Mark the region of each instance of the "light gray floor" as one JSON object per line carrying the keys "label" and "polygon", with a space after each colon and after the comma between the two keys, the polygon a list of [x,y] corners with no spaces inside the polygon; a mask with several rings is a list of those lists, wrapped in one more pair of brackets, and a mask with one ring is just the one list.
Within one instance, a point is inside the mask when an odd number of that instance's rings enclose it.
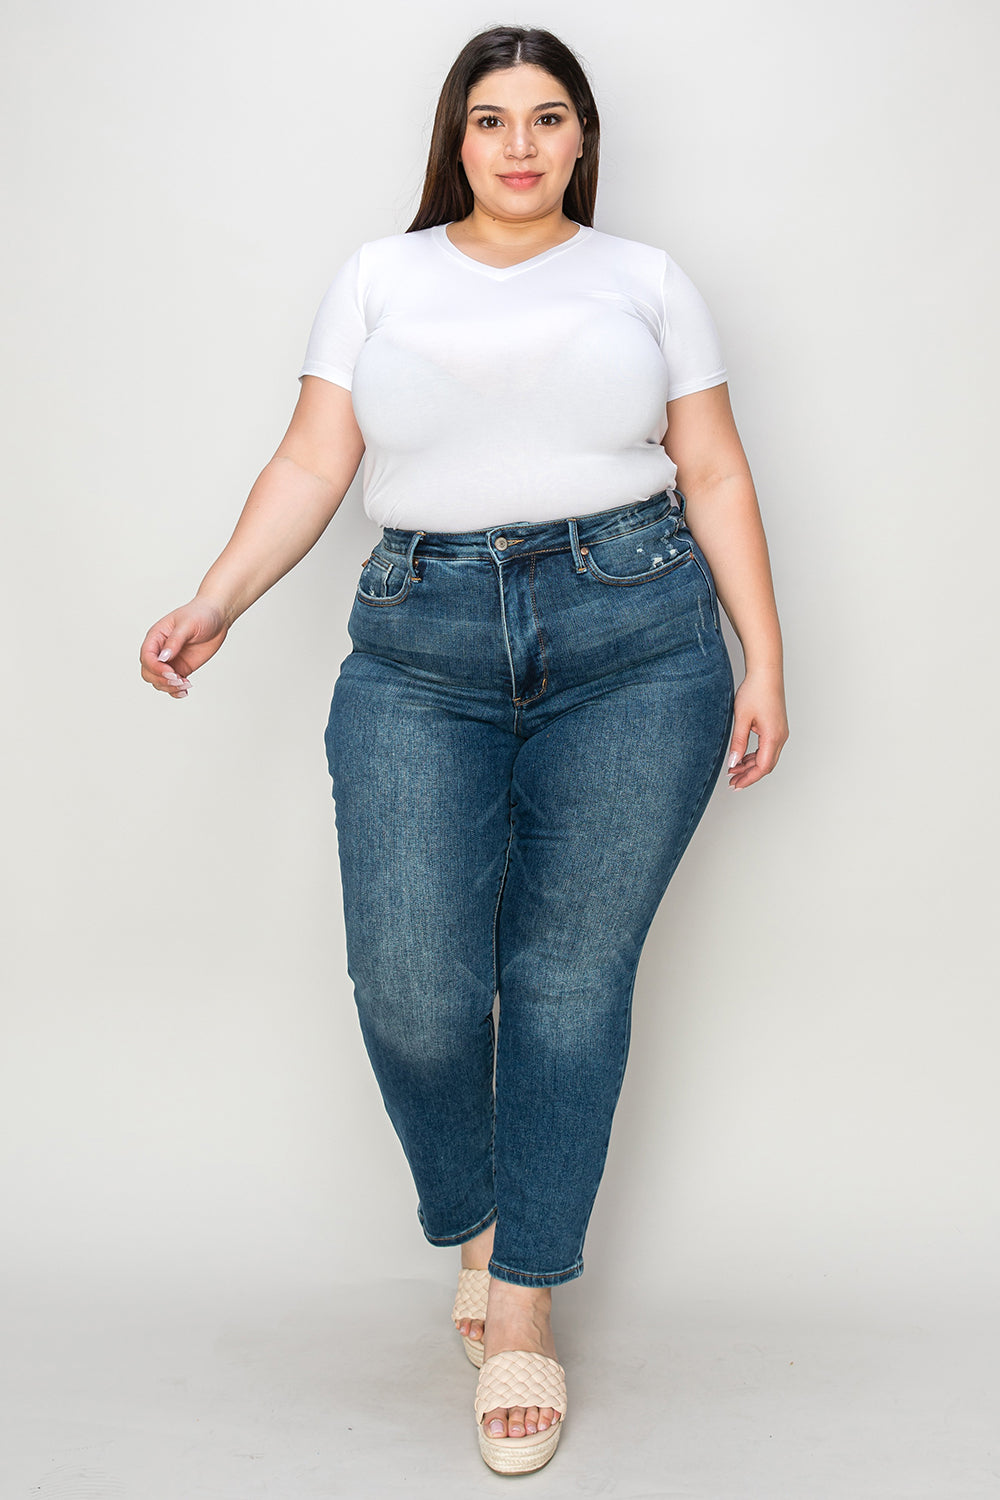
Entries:
{"label": "light gray floor", "polygon": [[17,1310],[5,1316],[2,1398],[5,1434],[0,1452],[2,1500],[211,1500],[487,1496],[520,1484],[537,1497],[696,1497],[703,1500],[963,1500],[1000,1496],[995,1323],[949,1320],[797,1315],[665,1306],[623,1328],[590,1307],[584,1327],[581,1295],[564,1297],[556,1328],[572,1404],[558,1452],[544,1472],[512,1480],[491,1474],[479,1458],[471,1407],[476,1376],[449,1330],[450,1290],[441,1282],[414,1280],[258,1299],[105,1288],[100,1294],[21,1287]]}

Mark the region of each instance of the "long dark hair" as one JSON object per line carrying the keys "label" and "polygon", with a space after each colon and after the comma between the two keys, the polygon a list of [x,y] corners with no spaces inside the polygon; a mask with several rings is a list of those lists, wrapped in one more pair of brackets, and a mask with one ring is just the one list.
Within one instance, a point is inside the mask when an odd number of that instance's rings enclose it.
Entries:
{"label": "long dark hair", "polygon": [[584,129],[583,154],[576,162],[563,198],[563,211],[568,219],[592,227],[597,188],[600,125],[596,104],[583,67],[573,52],[548,30],[501,26],[477,34],[463,47],[445,79],[436,110],[421,201],[416,215],[406,233],[466,218],[473,211],[473,195],[459,157],[466,129],[468,91],[486,74],[524,63],[538,65],[561,82]]}

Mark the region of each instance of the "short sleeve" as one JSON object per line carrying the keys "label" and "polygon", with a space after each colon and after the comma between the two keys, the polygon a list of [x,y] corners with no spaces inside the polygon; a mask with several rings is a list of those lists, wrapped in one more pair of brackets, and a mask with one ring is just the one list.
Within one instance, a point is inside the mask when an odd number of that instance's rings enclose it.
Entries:
{"label": "short sleeve", "polygon": [[315,375],[351,390],[354,366],[367,335],[361,286],[363,246],[359,248],[340,268],[325,293],[317,311],[308,340],[305,358],[298,376]]}
{"label": "short sleeve", "polygon": [[727,375],[719,334],[708,306],[688,276],[666,253],[662,283],[663,321],[660,345],[669,373],[668,400],[718,385],[726,381]]}

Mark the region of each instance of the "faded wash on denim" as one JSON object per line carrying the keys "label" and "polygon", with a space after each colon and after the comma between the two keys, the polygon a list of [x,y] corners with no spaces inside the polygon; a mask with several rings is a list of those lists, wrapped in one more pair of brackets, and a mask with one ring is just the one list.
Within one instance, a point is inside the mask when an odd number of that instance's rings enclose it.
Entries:
{"label": "faded wash on denim", "polygon": [[711,569],[684,522],[685,496],[671,489],[638,503],[580,517],[458,534],[387,529],[362,568],[348,627],[354,648],[339,669],[326,734],[341,863],[348,957],[363,1037],[388,1112],[413,1173],[423,1234],[436,1245],[458,1245],[497,1220],[491,1274],[521,1285],[556,1285],[582,1273],[585,1234],[601,1176],[627,1057],[635,973],[646,932],[722,770],[732,725],[733,681]]}

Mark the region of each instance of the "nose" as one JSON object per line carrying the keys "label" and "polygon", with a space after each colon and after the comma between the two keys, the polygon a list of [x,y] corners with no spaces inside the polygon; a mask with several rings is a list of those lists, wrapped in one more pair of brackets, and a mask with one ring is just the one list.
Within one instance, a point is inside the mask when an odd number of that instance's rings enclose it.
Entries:
{"label": "nose", "polygon": [[505,156],[514,159],[518,159],[536,154],[536,149],[527,127],[514,127],[506,140],[504,150]]}

